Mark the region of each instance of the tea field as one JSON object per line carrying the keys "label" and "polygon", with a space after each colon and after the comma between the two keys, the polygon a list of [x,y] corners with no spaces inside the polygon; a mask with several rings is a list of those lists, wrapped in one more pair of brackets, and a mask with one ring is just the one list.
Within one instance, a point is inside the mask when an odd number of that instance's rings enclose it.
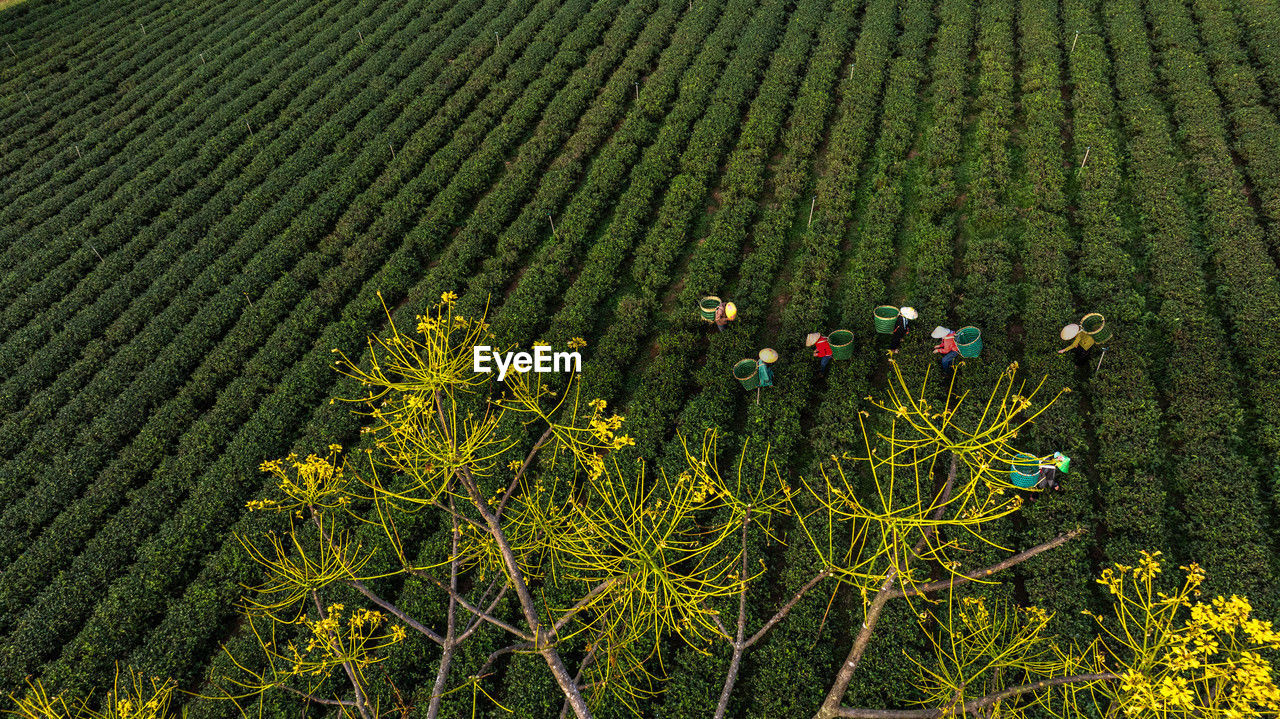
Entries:
{"label": "tea field", "polygon": [[[229,672],[220,644],[246,642],[235,604],[258,570],[235,537],[272,526],[245,504],[269,491],[263,460],[360,442],[359,419],[329,399],[361,392],[332,368],[334,348],[355,357],[387,323],[383,301],[406,330],[447,291],[467,314],[486,313],[501,342],[557,346],[581,337],[586,391],[623,413],[637,453],[661,465],[683,457],[679,436],[717,427],[729,446],[762,444],[793,479],[860,442],[856,417],[885,382],[887,339],[872,328],[876,305],[913,305],[920,313],[897,361],[915,378],[934,363],[932,327],[981,327],[984,350],[960,369],[958,383],[981,393],[1015,360],[1024,376],[1071,388],[1025,440],[1038,455],[1059,449],[1074,459],[1065,491],[1037,499],[999,530],[1006,547],[1026,548],[1079,525],[1087,536],[1025,564],[993,593],[1052,610],[1060,636],[1085,637],[1105,590],[1093,581],[1102,566],[1156,548],[1177,563],[1200,562],[1212,593],[1247,594],[1261,616],[1280,617],[1280,4],[1275,0],[391,0],[29,0],[0,9],[0,691],[17,693],[32,676],[54,689],[105,686],[119,661],[201,692],[210,673]],[[812,716],[862,617],[857,595],[812,595],[747,661],[729,715],[754,719]],[[641,703],[646,717],[710,717],[728,656],[672,646],[664,692]],[[890,609],[848,701],[898,707],[912,699],[902,652],[920,641],[909,611]],[[503,662],[476,716],[556,717],[557,689],[537,656]],[[386,694],[426,706],[436,647],[406,641],[380,665]],[[1084,370],[1060,353],[1059,328],[1089,312],[1103,312],[1115,335]],[[792,594],[813,564],[799,541],[766,558],[775,600]],[[780,352],[775,387],[745,393],[729,369],[764,346]],[[818,378],[806,333],[852,329],[856,351]],[[739,318],[718,334],[695,311],[706,294],[734,300]],[[387,587],[400,606],[438,612],[443,593],[411,585]],[[192,719],[232,718],[231,702],[183,698]],[[279,717],[336,713],[281,695],[267,705]],[[475,670],[497,639],[469,648],[459,661]],[[472,694],[459,692],[444,714],[470,717]]]}

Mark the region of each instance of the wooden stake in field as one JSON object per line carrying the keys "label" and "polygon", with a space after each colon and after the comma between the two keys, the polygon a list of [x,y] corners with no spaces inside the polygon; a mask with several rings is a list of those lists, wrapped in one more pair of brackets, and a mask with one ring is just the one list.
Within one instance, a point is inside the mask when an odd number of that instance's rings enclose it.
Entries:
{"label": "wooden stake in field", "polygon": [[91,249],[98,258],[100,262],[104,261],[102,257],[91,243],[89,243],[89,245]]}
{"label": "wooden stake in field", "polygon": [[500,50],[500,39],[499,35],[496,31],[495,34],[496,48]]}
{"label": "wooden stake in field", "polygon": [[12,55],[16,58],[18,57],[13,49],[11,45],[8,41],[6,41],[6,45],[10,51]]}
{"label": "wooden stake in field", "polygon": [[814,210],[816,203],[816,194],[811,201],[811,207],[808,219],[808,228],[811,228]]}
{"label": "wooden stake in field", "polygon": [[364,42],[362,31],[358,30],[358,34],[362,45]]}
{"label": "wooden stake in field", "polygon": [[139,27],[140,25],[141,30],[144,35],[146,34],[145,27],[141,21],[138,21]]}
{"label": "wooden stake in field", "polygon": [[82,156],[80,151],[78,147],[78,145],[73,146],[75,147],[77,153],[78,159],[82,159]]}
{"label": "wooden stake in field", "polygon": [[394,148],[390,142],[388,144],[394,161],[395,155]]}
{"label": "wooden stake in field", "polygon": [[253,308],[253,305],[251,300],[245,291],[241,293],[245,296],[248,303],[251,309]]}
{"label": "wooden stake in field", "polygon": [[637,103],[639,100],[639,91],[638,82],[634,82],[635,88],[635,96]]}
{"label": "wooden stake in field", "polygon": [[33,106],[33,103],[28,93],[24,91],[24,95],[30,105]]}
{"label": "wooden stake in field", "polygon": [[1073,53],[1079,38],[1080,32],[1077,30],[1074,37],[1073,42],[1071,49],[1068,54]]}
{"label": "wooden stake in field", "polygon": [[556,234],[556,230],[554,225],[554,221],[551,214],[549,212],[548,217],[553,235],[558,241],[558,235]]}
{"label": "wooden stake in field", "polygon": [[201,52],[200,55],[202,62],[202,64],[206,64],[206,62],[205,57],[203,52]]}
{"label": "wooden stake in field", "polygon": [[852,80],[855,66],[855,64],[851,63],[850,66],[850,70],[849,79]]}
{"label": "wooden stake in field", "polygon": [[1080,167],[1082,171],[1087,163],[1088,158],[1091,150],[1091,146],[1086,148],[1086,152],[1082,160],[1082,163]]}
{"label": "wooden stake in field", "polygon": [[253,132],[251,127],[247,120],[245,122],[246,127],[248,130],[250,135],[252,136]]}
{"label": "wooden stake in field", "polygon": [[1100,369],[1101,364],[1105,356],[1107,349],[1105,346],[1103,349],[1096,367],[1095,368],[1095,373],[1097,373]]}

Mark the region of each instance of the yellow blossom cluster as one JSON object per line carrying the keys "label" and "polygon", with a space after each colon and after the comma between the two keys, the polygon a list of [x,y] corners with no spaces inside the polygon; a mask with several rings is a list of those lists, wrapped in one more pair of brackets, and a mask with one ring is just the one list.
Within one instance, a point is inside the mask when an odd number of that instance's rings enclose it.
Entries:
{"label": "yellow blossom cluster", "polygon": [[1280,648],[1280,637],[1271,622],[1255,618],[1249,601],[1241,596],[1217,597],[1207,602],[1196,600],[1206,574],[1197,564],[1182,567],[1185,576],[1181,587],[1171,594],[1155,590],[1155,580],[1161,570],[1160,553],[1143,552],[1136,566],[1118,564],[1104,571],[1098,581],[1115,597],[1114,617],[1093,616],[1106,635],[1107,654],[1118,658],[1120,681],[1111,698],[1127,717],[1208,716],[1238,718],[1280,714],[1280,690],[1277,686],[1275,670],[1265,655]]}
{"label": "yellow blossom cluster", "polygon": [[265,461],[260,466],[260,470],[274,478],[277,489],[287,497],[283,500],[267,498],[249,501],[246,506],[251,510],[299,510],[304,507],[333,509],[346,507],[350,504],[349,480],[342,461],[337,459],[343,448],[336,444],[330,444],[325,458],[311,453],[304,459],[299,459],[297,453],[292,453],[285,458]]}

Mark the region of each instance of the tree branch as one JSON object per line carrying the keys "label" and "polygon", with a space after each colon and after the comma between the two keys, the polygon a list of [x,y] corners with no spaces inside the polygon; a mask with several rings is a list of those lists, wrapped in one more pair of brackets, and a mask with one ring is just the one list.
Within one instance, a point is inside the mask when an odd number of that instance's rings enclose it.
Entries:
{"label": "tree branch", "polygon": [[889,599],[913,596],[958,586],[993,574],[1016,565],[1042,553],[1055,548],[1083,534],[1085,530],[1080,527],[1040,545],[1011,556],[1002,561],[984,568],[954,576],[949,579],[937,581],[907,589],[896,589],[889,592]]}
{"label": "tree branch", "polygon": [[933,719],[952,716],[972,714],[1006,699],[1060,685],[1101,681],[1110,681],[1120,678],[1116,673],[1098,673],[1058,677],[1009,688],[966,702],[961,705],[938,709],[896,710],[888,709],[871,709],[840,707],[835,710],[833,716],[854,719]]}
{"label": "tree branch", "polygon": [[[458,639],[458,644],[466,640],[475,632],[484,620],[483,616],[475,616],[470,624],[462,633]],[[504,582],[496,597],[490,603],[485,612],[486,615],[491,615],[496,606],[505,595],[506,591],[510,588],[510,582]],[[487,596],[490,590],[487,590],[483,596]]]}
{"label": "tree branch", "polygon": [[552,630],[548,635],[548,640],[554,638],[567,622],[574,616],[587,608],[590,602],[623,578],[619,576],[604,581],[594,587],[581,599],[553,624]]}
{"label": "tree branch", "polygon": [[758,642],[777,624],[782,621],[806,594],[824,579],[832,575],[831,570],[826,569],[816,575],[797,591],[795,595],[770,619],[754,634],[745,642],[745,647],[750,647]]}
{"label": "tree branch", "polygon": [[[748,565],[748,529],[752,510],[748,508],[742,520],[741,537],[742,548],[741,555],[741,566],[739,578],[741,585],[739,593],[739,609],[735,636],[731,641],[733,649],[730,662],[715,713],[715,719],[723,719],[727,711],[729,699],[740,672],[741,660],[746,648],[744,644],[746,617],[746,603],[747,585],[746,580]],[[720,632],[729,637],[717,613],[712,615]]]}
{"label": "tree branch", "polygon": [[347,579],[346,583],[409,626],[439,645],[444,647],[445,639],[426,626],[415,620],[404,612],[391,602],[380,597],[360,581],[353,579]]}
{"label": "tree branch", "polygon": [[[522,570],[496,516],[488,509],[486,502],[469,470],[463,466],[456,475],[465,486],[470,500],[485,522],[500,551],[509,578],[517,594],[527,625],[532,632],[536,650],[545,660],[561,690],[569,700],[578,719],[588,719],[592,715],[573,678],[553,645],[545,642],[535,602],[524,579]],[[436,392],[436,409],[443,425],[447,426],[444,417],[440,391]]]}
{"label": "tree branch", "polygon": [[414,575],[432,582],[449,594],[451,598],[457,601],[459,605],[475,616],[496,626],[526,641],[532,641],[532,636],[508,623],[491,615],[477,607],[455,592],[441,580],[421,570],[410,570]]}
{"label": "tree branch", "polygon": [[[459,537],[459,527],[457,517],[452,515],[451,522],[450,585],[450,598],[448,603],[446,637],[442,647],[442,654],[428,708],[427,719],[437,719],[441,710],[445,687],[459,641],[456,636],[456,621],[457,603],[454,597],[457,593],[458,573],[460,562],[458,553]],[[449,494],[449,505],[452,510],[454,503],[453,494]]]}
{"label": "tree branch", "polygon": [[[349,660],[342,662],[342,666],[353,688],[356,699],[354,703],[364,719],[372,719],[367,706],[367,700],[361,687],[359,678]],[[318,612],[318,621],[325,620],[326,614],[317,590],[312,588],[311,593]],[[342,649],[334,632],[329,631],[329,640],[334,651],[340,653]]]}
{"label": "tree branch", "polygon": [[351,701],[335,699],[327,699],[321,698],[309,693],[300,691],[284,685],[278,685],[281,689],[318,704],[333,706],[355,707],[356,703]]}
{"label": "tree branch", "polygon": [[[822,705],[816,714],[816,719],[831,719],[835,717],[851,680],[870,641],[871,635],[900,571],[909,563],[909,558],[903,556],[900,567],[896,562],[886,571],[885,578],[875,596],[865,616],[861,628]],[[953,488],[958,469],[958,459],[952,454],[947,482],[938,495],[940,505],[932,515],[936,519],[940,517]],[[933,531],[932,525],[923,534],[912,553],[917,554],[926,544]]]}
{"label": "tree branch", "polygon": [[500,518],[504,511],[506,505],[518,484],[523,474],[541,448],[552,434],[552,427],[549,426],[544,432],[531,449],[510,483],[504,492],[496,510],[495,515]]}

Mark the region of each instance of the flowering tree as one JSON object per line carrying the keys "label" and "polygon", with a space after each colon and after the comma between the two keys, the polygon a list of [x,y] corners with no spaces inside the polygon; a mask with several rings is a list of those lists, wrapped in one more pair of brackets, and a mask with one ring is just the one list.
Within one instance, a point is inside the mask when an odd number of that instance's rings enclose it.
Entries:
{"label": "flowering tree", "polygon": [[[387,338],[372,338],[362,363],[340,355],[336,369],[360,382],[365,393],[349,400],[366,420],[362,450],[264,461],[276,496],[250,503],[250,510],[281,513],[283,532],[239,539],[265,578],[244,596],[242,612],[256,651],[232,656],[236,675],[212,678],[224,696],[242,705],[279,691],[368,719],[402,709],[378,705],[369,670],[400,642],[427,641],[439,648],[427,717],[440,716],[444,697],[460,690],[487,697],[486,680],[512,654],[536,655],[545,663],[565,699],[561,714],[587,718],[606,699],[633,707],[661,686],[662,649],[673,636],[706,653],[724,644],[730,656],[715,716],[724,717],[745,655],[817,587],[847,588],[862,596],[866,617],[816,716],[913,718],[968,714],[1019,716],[1031,710],[1076,717],[1086,703],[1114,716],[1257,716],[1278,706],[1273,672],[1260,652],[1280,646],[1270,624],[1253,618],[1243,598],[1192,601],[1204,574],[1191,565],[1182,590],[1166,596],[1154,590],[1158,554],[1101,575],[1115,599],[1115,617],[1098,617],[1100,636],[1088,646],[1065,645],[1045,633],[1052,617],[1036,608],[993,607],[953,590],[988,578],[1080,535],[1079,528],[987,567],[966,567],[956,558],[991,538],[986,527],[1018,510],[1024,500],[1007,481],[1016,437],[1048,407],[1016,380],[1016,366],[1009,368],[979,407],[970,408],[967,395],[938,408],[909,387],[895,363],[885,400],[867,399],[879,415],[860,414],[863,448],[824,463],[817,477],[792,486],[768,460],[721,474],[717,436],[686,443],[678,473],[652,472],[621,450],[633,444],[603,401],[584,399],[576,375],[554,389],[535,374],[511,374],[498,390],[471,369],[471,348],[490,339],[486,322],[456,315],[451,293],[407,336],[392,328]],[[922,708],[886,710],[845,707],[842,702],[888,601],[911,602],[935,655],[916,661]],[[174,683],[135,679],[107,694],[105,709],[48,692],[36,681],[13,710],[27,719],[157,719],[165,713]],[[748,626],[747,597],[763,576],[748,554],[755,534],[766,544],[780,542],[782,522],[818,553],[814,574],[759,627]],[[442,613],[416,616],[374,588],[390,578],[423,584],[444,596]],[[479,635],[503,639],[480,661],[464,661],[459,650]],[[421,543],[425,515],[443,527],[444,541]]]}

